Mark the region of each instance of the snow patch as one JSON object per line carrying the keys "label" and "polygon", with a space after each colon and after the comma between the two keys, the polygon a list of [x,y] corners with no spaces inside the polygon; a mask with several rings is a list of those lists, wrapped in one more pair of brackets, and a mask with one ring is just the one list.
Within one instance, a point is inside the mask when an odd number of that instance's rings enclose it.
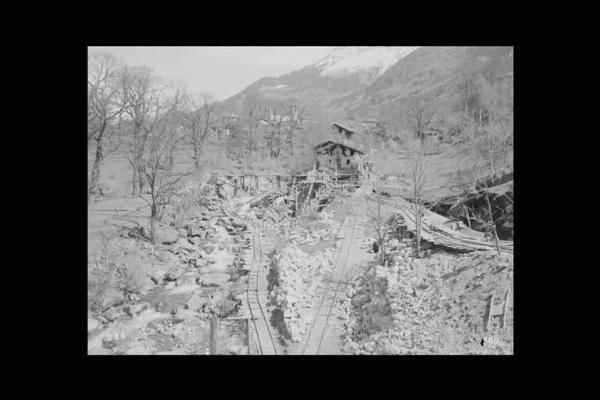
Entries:
{"label": "snow patch", "polygon": [[388,68],[418,48],[418,46],[408,46],[394,47],[388,46],[368,47],[364,46],[362,47],[337,47],[326,57],[314,65],[321,70],[320,76],[341,77],[361,72],[369,73],[375,76],[379,76],[385,72]]}

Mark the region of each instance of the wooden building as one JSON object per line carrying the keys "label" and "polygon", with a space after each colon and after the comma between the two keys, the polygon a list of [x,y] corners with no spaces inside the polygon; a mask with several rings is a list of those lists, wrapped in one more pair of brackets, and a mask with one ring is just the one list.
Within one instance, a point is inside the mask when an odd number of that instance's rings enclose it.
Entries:
{"label": "wooden building", "polygon": [[336,172],[339,174],[347,174],[357,172],[364,156],[364,152],[360,150],[341,143],[331,141],[327,141],[318,145],[314,149],[316,169],[324,170],[328,172]]}
{"label": "wooden building", "polygon": [[333,122],[332,127],[336,132],[338,137],[341,143],[345,145],[351,145],[353,138],[360,129],[351,122],[344,121],[342,122]]}

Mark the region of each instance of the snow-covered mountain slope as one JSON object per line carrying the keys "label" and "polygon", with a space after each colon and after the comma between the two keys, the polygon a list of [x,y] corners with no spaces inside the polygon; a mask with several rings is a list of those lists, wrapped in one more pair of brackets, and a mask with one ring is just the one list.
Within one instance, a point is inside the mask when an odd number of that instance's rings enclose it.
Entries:
{"label": "snow-covered mountain slope", "polygon": [[421,47],[337,47],[326,57],[311,65],[276,78],[264,78],[254,83],[232,98],[241,104],[246,96],[258,94],[266,99],[288,101],[312,107],[311,113],[330,120],[332,114],[343,114],[358,118],[379,118],[383,114],[398,115],[403,105],[411,95],[426,97],[451,108],[456,104],[456,99],[460,94],[460,83],[466,72],[473,80],[479,74],[486,76],[501,76],[512,71],[512,47],[440,47],[427,46]]}
{"label": "snow-covered mountain slope", "polygon": [[336,47],[328,56],[313,64],[279,77],[265,77],[251,84],[238,94],[227,100],[226,103],[241,103],[246,96],[258,94],[267,98],[280,100],[291,99],[301,103],[305,102],[320,106],[325,106],[332,100],[342,95],[347,95],[355,91],[364,89],[387,70],[392,65],[416,49],[416,47]]}
{"label": "snow-covered mountain slope", "polygon": [[327,56],[313,65],[321,70],[320,76],[326,76],[336,78],[358,73],[367,73],[375,78],[384,73],[387,69],[398,61],[418,48],[417,46],[390,47],[392,46],[364,47],[337,47]]}

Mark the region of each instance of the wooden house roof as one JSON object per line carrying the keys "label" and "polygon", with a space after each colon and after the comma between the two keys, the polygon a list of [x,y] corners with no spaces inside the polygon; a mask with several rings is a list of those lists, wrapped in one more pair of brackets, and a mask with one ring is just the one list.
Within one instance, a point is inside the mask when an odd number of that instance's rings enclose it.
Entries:
{"label": "wooden house roof", "polygon": [[358,149],[338,142],[331,141],[327,141],[325,142],[320,144],[314,147],[314,151],[318,153],[324,153],[328,151],[332,148],[338,146],[342,147],[344,149],[348,149],[354,152],[358,152],[360,154],[364,154],[364,152]]}
{"label": "wooden house roof", "polygon": [[358,127],[353,123],[349,121],[342,121],[340,122],[334,122],[332,125],[340,129],[353,133],[357,133],[361,129]]}

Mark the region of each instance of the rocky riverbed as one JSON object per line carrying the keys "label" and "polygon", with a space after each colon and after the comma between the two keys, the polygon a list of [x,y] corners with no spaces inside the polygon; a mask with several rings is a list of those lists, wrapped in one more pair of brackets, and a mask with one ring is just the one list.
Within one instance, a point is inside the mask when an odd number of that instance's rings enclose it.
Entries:
{"label": "rocky riverbed", "polygon": [[[90,255],[95,264],[90,275],[93,285],[89,285],[88,336],[88,354],[204,354],[208,352],[209,319],[214,312],[222,318],[234,314],[240,302],[240,297],[245,291],[245,266],[243,253],[248,250],[250,238],[246,226],[221,214],[220,200],[213,188],[208,187],[193,208],[187,205],[183,218],[176,206],[167,211],[165,220],[171,222],[160,227],[158,234],[160,244],[153,245],[127,232],[106,241],[103,247]],[[240,321],[222,320],[219,341],[221,354],[243,354],[247,352],[247,339]],[[180,201],[189,201],[184,191],[180,196]]]}

